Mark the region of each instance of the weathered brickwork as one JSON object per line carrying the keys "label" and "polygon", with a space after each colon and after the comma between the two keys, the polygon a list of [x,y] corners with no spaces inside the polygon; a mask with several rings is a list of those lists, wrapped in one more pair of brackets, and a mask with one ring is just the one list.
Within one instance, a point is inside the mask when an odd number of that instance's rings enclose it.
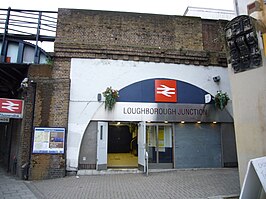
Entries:
{"label": "weathered brickwork", "polygon": [[56,59],[84,58],[101,59],[128,60],[152,62],[178,63],[201,65],[227,66],[224,48],[224,41],[222,31],[224,25],[223,21],[205,20],[195,17],[174,16],[164,15],[99,11],[63,9],[59,9],[58,20],[57,35],[55,43],[55,53]]}
{"label": "weathered brickwork", "polygon": [[29,163],[30,161],[31,146],[32,130],[33,115],[34,95],[34,86],[30,85],[23,93],[24,103],[24,111],[22,123],[20,140],[19,144],[20,150],[18,151],[18,155],[17,159],[19,168],[18,169],[18,175],[20,178],[24,178],[24,177],[28,171],[26,166],[25,165]]}
{"label": "weathered brickwork", "polygon": [[203,20],[202,23],[203,42],[203,49],[212,52],[225,52],[225,45],[222,45],[226,43],[225,42],[224,28],[228,21],[218,20],[220,21],[212,20]]}
{"label": "weathered brickwork", "polygon": [[[152,49],[162,47],[170,49],[178,49],[180,48],[191,49],[190,46],[194,44],[193,49],[198,50],[202,50],[202,46],[201,33],[201,18],[193,18],[173,16],[163,15],[153,15],[133,13],[111,12],[77,10],[70,10],[60,9],[59,11],[57,35],[57,44],[63,43],[68,45],[77,44],[90,45],[96,48],[103,46],[114,48],[125,47],[141,49]],[[197,37],[197,40],[193,39]]]}
{"label": "weathered brickwork", "polygon": [[59,58],[61,57],[56,57],[53,65],[52,76],[53,79],[69,80],[70,71],[71,59],[70,57],[65,57]]}
{"label": "weathered brickwork", "polygon": [[65,176],[65,159],[63,155],[58,155],[40,154],[36,154],[32,156],[31,163],[31,175],[30,179],[33,180],[46,179],[57,178]]}
{"label": "weathered brickwork", "polygon": [[[23,165],[25,163],[30,162],[29,173],[29,179],[33,180],[38,179],[46,179],[66,176],[65,175],[65,155],[59,154],[52,155],[46,154],[31,154],[32,147],[30,144],[33,137],[33,127],[67,127],[68,110],[69,92],[69,76],[61,78],[59,77],[53,78],[54,69],[53,65],[30,65],[28,75],[30,81],[28,90],[24,91],[25,109],[24,121],[22,129],[23,129],[23,136],[21,136],[21,152],[18,159],[19,165]],[[21,167],[19,176],[23,177],[25,170]],[[36,93],[35,100],[34,99],[34,93]],[[35,106],[33,107],[34,102],[35,102]]]}

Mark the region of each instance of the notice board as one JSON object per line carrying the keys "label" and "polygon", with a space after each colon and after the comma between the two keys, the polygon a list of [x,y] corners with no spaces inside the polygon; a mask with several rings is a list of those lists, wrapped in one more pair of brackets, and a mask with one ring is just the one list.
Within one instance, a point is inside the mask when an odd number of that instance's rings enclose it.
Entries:
{"label": "notice board", "polygon": [[54,154],[62,154],[64,153],[65,139],[65,128],[60,128],[40,127],[36,127],[34,130],[33,150],[33,153],[37,153]]}

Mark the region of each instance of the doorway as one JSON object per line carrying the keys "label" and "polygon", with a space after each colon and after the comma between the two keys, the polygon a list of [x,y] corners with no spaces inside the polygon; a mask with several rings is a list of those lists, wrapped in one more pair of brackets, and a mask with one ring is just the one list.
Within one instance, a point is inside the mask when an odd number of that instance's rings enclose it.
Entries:
{"label": "doorway", "polygon": [[160,124],[147,124],[146,127],[146,150],[148,153],[148,158],[149,168],[164,169],[170,168],[169,169],[173,168],[173,138],[173,130],[172,125]]}
{"label": "doorway", "polygon": [[113,123],[109,123],[108,128],[108,135],[107,154],[108,152],[107,159],[107,167],[110,168],[137,168],[138,166],[138,157],[137,138],[138,128],[137,123],[129,122],[117,122]]}

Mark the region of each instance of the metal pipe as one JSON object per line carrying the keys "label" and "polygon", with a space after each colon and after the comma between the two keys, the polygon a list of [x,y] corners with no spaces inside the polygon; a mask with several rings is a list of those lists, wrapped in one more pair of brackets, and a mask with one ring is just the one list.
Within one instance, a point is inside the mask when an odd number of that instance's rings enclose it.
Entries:
{"label": "metal pipe", "polygon": [[37,83],[32,81],[31,80],[32,89],[33,87],[32,93],[33,91],[32,107],[33,105],[32,110],[32,116],[31,127],[30,142],[28,163],[27,167],[24,169],[27,169],[26,179],[24,180],[28,180],[29,176],[29,170],[31,165],[32,155],[33,142],[34,134],[34,125],[35,109],[36,97],[36,93]]}
{"label": "metal pipe", "polygon": [[35,49],[34,58],[34,62],[35,64],[39,63],[39,49],[38,45],[39,37],[40,33],[41,23],[42,12],[39,12],[38,25],[37,25],[36,40]]}
{"label": "metal pipe", "polygon": [[239,16],[239,11],[238,0],[234,0],[235,8],[236,15]]}
{"label": "metal pipe", "polygon": [[148,152],[146,150],[145,154],[146,166],[146,176],[148,176],[148,158],[149,160],[148,156]]}
{"label": "metal pipe", "polygon": [[8,28],[10,16],[11,8],[10,6],[7,11],[7,15],[5,25],[5,27],[2,40],[1,56],[1,61],[3,64],[6,60],[7,51],[7,47],[8,43],[7,42],[7,37],[6,39],[8,32]]}

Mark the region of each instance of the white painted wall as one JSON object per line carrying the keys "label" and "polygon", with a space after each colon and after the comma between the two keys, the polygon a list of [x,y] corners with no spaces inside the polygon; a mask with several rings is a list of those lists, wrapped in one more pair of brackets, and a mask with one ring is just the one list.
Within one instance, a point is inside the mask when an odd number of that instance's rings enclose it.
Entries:
{"label": "white painted wall", "polygon": [[239,15],[248,15],[247,10],[247,5],[255,1],[253,0],[235,0],[235,3],[238,16]]}
{"label": "white painted wall", "polygon": [[12,63],[16,63],[17,62],[18,50],[18,44],[16,43],[10,43],[8,47],[7,53],[7,57],[10,57],[11,58],[10,62]]}
{"label": "white painted wall", "polygon": [[[242,186],[247,169],[248,163],[251,159],[261,157],[266,155],[266,127],[265,129],[266,120],[266,58],[263,54],[263,47],[260,33],[258,34],[259,44],[262,54],[263,66],[255,69],[235,74],[231,69],[231,65],[229,65],[229,74],[232,87],[232,93],[234,117],[234,123],[235,129],[237,150],[240,181],[240,185]],[[247,5],[254,2],[254,0],[235,0],[238,5],[239,15],[247,15]],[[255,12],[250,15],[257,19],[266,22],[265,15],[261,18],[262,12]],[[257,0],[263,5],[265,1]],[[265,4],[264,6],[264,12],[266,11]]]}
{"label": "white painted wall", "polygon": [[211,19],[220,20],[218,19],[225,20],[229,20],[229,21],[236,17],[236,15],[235,11],[231,10],[213,9],[208,8],[192,7],[187,7],[187,9],[185,13],[184,12],[184,16],[193,16],[200,17],[204,19]]}
{"label": "white painted wall", "polygon": [[[247,6],[252,3],[256,1],[260,3],[262,6],[262,8],[264,4],[264,0],[235,0],[235,4],[236,10],[238,15],[248,15],[248,11]],[[250,15],[251,16],[257,19],[260,18],[262,13],[260,12],[255,12]]]}
{"label": "white painted wall", "polygon": [[239,167],[240,179],[241,186],[242,185],[247,168],[249,160],[256,158],[261,157],[266,155],[266,130],[265,126],[266,122],[266,78],[265,80],[266,72],[265,63],[262,67],[248,71],[235,74],[232,72],[230,75],[232,87],[233,94],[234,120],[236,139],[237,150]]}
{"label": "white painted wall", "polygon": [[[67,153],[67,170],[77,170],[79,151],[83,135],[87,126],[99,107],[103,106],[103,102],[97,102],[97,94],[103,92],[107,87],[112,86],[112,88],[119,90],[133,83],[148,79],[157,78],[166,78],[184,81],[199,87],[214,95],[219,90],[226,92],[231,96],[228,73],[227,68],[219,67],[212,67],[177,64],[154,63],[116,60],[96,59],[79,59],[73,58],[71,61],[71,69],[70,76],[71,80],[70,95],[69,118],[68,124]],[[213,77],[218,75],[222,78],[219,84],[218,84],[213,81]],[[231,109],[229,105],[229,112],[232,113]]]}

